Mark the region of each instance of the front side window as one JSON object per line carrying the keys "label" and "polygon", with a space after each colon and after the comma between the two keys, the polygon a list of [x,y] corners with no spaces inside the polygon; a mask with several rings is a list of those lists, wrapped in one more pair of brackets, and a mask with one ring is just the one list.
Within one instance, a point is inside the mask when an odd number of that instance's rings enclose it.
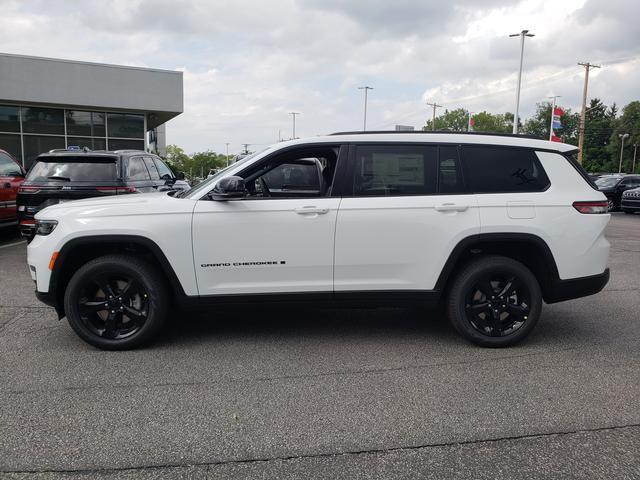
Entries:
{"label": "front side window", "polygon": [[394,196],[434,194],[437,188],[437,177],[436,170],[438,151],[437,146],[406,146],[402,145],[392,146],[357,146],[355,162],[353,166],[353,196]]}
{"label": "front side window", "polygon": [[269,159],[247,172],[243,172],[249,198],[301,198],[325,196],[329,195],[331,191],[338,157],[338,147],[324,147],[306,148],[297,151],[287,152]]}
{"label": "front side window", "polygon": [[170,169],[160,160],[156,158],[155,159],[155,163],[157,167],[160,177],[160,178],[168,180],[169,179],[173,178],[174,176]]}
{"label": "front side window", "polygon": [[462,150],[463,166],[465,181],[471,192],[482,193],[534,192],[545,190],[549,184],[549,180],[540,163],[534,151],[520,148],[506,148],[487,146],[463,146]]}
{"label": "front side window", "polygon": [[128,174],[128,179],[131,181],[148,181],[151,179],[142,157],[132,157],[129,159]]}

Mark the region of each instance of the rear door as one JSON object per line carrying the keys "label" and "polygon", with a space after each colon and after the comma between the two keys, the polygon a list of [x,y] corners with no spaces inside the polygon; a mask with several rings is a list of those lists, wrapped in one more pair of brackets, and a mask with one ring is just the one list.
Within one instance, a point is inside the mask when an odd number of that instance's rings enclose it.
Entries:
{"label": "rear door", "polygon": [[463,238],[479,232],[479,217],[475,195],[465,193],[457,147],[422,144],[403,144],[398,142],[385,144],[357,144],[351,146],[346,189],[348,193],[342,200],[338,213],[335,241],[335,293],[372,291],[393,292],[406,291],[418,293],[434,289],[439,275],[452,249]]}
{"label": "rear door", "polygon": [[16,197],[19,186],[24,179],[24,175],[20,166],[8,155],[0,151],[0,222],[4,222],[16,219]]}

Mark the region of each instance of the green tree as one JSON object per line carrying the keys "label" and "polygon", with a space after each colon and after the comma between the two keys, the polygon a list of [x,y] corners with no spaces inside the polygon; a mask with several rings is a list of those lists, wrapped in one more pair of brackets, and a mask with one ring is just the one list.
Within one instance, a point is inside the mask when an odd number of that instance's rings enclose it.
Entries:
{"label": "green tree", "polygon": [[614,167],[611,156],[611,152],[608,146],[611,137],[615,126],[617,108],[614,103],[610,109],[598,98],[590,99],[585,118],[585,141],[583,149],[583,165],[587,171],[598,172],[612,171]]}
{"label": "green tree", "polygon": [[[464,109],[460,108],[450,111],[446,109],[442,115],[436,117],[435,122],[435,130],[442,131],[453,131],[462,132],[467,131],[468,121],[468,111]],[[430,118],[422,129],[426,131],[432,131],[433,122]]]}
{"label": "green tree", "polygon": [[483,111],[472,115],[474,123],[473,130],[476,132],[499,133],[511,133],[513,128],[513,121],[514,115],[508,112],[504,114],[493,114]]}
{"label": "green tree", "polygon": [[188,163],[188,170],[185,171],[191,175],[206,177],[210,169],[217,169],[225,167],[227,164],[227,156],[208,150],[207,151],[194,153]]}
{"label": "green tree", "polygon": [[[610,154],[613,171],[618,171],[619,165],[621,146],[621,139],[619,135],[630,134],[625,140],[625,145],[622,162],[622,172],[631,172],[634,149],[633,144],[640,144],[640,101],[633,101],[624,107],[622,111],[622,115],[614,122],[612,131],[607,148]],[[638,163],[636,158],[636,170],[639,170]]]}
{"label": "green tree", "polygon": [[191,160],[189,156],[185,153],[183,149],[175,145],[166,145],[166,152],[163,158],[175,171],[186,171],[186,166],[189,162]]}

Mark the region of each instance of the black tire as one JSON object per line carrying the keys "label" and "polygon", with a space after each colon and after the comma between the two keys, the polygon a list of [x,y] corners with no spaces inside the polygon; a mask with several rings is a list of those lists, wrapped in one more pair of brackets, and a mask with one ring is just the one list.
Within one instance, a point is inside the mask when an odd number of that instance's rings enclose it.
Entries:
{"label": "black tire", "polygon": [[541,314],[542,302],[541,290],[537,280],[530,270],[521,263],[510,258],[499,256],[483,256],[473,261],[461,269],[456,275],[449,291],[447,305],[449,320],[457,332],[474,344],[486,347],[506,347],[520,342],[533,330]]}
{"label": "black tire", "polygon": [[608,200],[607,198],[608,204],[608,211],[613,212],[617,210],[618,208],[614,200],[609,198]]}
{"label": "black tire", "polygon": [[92,345],[105,350],[122,350],[134,348],[149,342],[159,331],[165,322],[170,305],[169,292],[163,277],[157,269],[143,260],[127,255],[114,254],[97,258],[88,262],[76,271],[66,288],[64,299],[65,312],[69,324],[83,340]]}

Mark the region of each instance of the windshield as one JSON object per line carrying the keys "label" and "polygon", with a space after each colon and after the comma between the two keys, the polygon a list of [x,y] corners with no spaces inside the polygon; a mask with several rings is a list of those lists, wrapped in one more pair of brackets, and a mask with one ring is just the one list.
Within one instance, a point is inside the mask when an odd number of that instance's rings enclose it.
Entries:
{"label": "windshield", "polygon": [[622,178],[618,177],[604,177],[597,179],[595,182],[598,187],[602,187],[606,188],[615,186],[620,180]]}
{"label": "windshield", "polygon": [[228,166],[221,170],[213,176],[207,179],[199,184],[189,189],[174,196],[180,198],[187,197],[197,193],[201,191],[205,191],[227,172],[230,169],[242,164],[246,162],[252,158],[263,152],[268,149],[264,149],[253,153]]}
{"label": "windshield", "polygon": [[112,157],[90,157],[74,158],[47,157],[39,159],[31,169],[26,177],[26,181],[38,182],[57,181],[72,182],[70,181],[85,182],[96,182],[111,181],[115,180],[117,176],[116,165],[116,159]]}

